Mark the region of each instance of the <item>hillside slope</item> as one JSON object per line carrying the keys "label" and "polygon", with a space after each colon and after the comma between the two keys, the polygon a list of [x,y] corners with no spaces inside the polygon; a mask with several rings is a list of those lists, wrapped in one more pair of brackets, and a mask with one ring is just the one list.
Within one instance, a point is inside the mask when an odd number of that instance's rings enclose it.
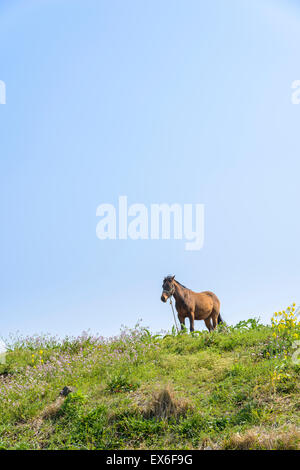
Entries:
{"label": "hillside slope", "polygon": [[[214,333],[202,332],[164,335],[152,335],[145,329],[139,326],[132,330],[123,330],[119,337],[107,339],[85,335],[79,338],[67,338],[61,342],[57,338],[38,337],[13,340],[6,358],[6,364],[0,365],[0,448],[11,449],[224,449],[286,448],[295,449],[300,447],[300,415],[299,386],[300,366],[293,349],[300,332],[299,324],[291,309],[273,317],[271,326],[262,326],[255,320],[241,323],[234,327],[222,325]],[[65,385],[73,391],[65,397],[59,394]]]}

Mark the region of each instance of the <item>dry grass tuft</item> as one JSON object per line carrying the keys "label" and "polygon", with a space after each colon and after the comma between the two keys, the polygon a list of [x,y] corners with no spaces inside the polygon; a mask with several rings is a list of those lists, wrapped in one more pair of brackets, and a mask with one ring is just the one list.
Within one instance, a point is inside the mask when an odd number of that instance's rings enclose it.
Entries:
{"label": "dry grass tuft", "polygon": [[41,416],[42,419],[51,419],[55,418],[60,410],[61,406],[64,401],[64,397],[59,397],[52,403],[45,408],[42,413]]}
{"label": "dry grass tuft", "polygon": [[224,441],[222,447],[227,450],[254,450],[258,449],[269,450],[300,450],[300,429],[295,427],[289,427],[291,428],[281,430],[277,429],[269,430],[258,428],[254,428],[247,431],[243,434],[238,433],[234,434]]}
{"label": "dry grass tuft", "polygon": [[150,402],[143,411],[143,415],[148,418],[154,417],[158,419],[168,419],[172,417],[176,419],[181,416],[184,416],[191,407],[190,403],[185,399],[180,397],[176,397],[174,390],[170,386],[166,386],[156,391],[155,391]]}

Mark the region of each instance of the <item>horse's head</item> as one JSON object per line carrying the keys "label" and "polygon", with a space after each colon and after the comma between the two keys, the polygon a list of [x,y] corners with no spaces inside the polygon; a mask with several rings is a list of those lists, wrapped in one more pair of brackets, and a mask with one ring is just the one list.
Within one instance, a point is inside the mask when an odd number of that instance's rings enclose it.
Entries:
{"label": "horse's head", "polygon": [[161,301],[165,303],[168,299],[169,298],[174,294],[175,290],[175,276],[168,276],[164,278],[162,286],[163,290],[161,297]]}

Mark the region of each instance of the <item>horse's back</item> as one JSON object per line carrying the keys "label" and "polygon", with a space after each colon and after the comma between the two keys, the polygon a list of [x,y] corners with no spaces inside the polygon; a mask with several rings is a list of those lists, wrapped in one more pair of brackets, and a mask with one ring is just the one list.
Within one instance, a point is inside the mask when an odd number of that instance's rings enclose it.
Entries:
{"label": "horse's back", "polygon": [[198,320],[202,320],[210,316],[217,306],[217,302],[216,297],[213,293],[208,291],[203,291],[205,292],[199,292],[197,293],[193,292],[194,302],[195,319]]}
{"label": "horse's back", "polygon": [[215,309],[219,311],[220,309],[220,302],[218,298],[213,292],[209,291],[205,291],[201,293],[204,294],[208,296],[212,299],[214,308]]}

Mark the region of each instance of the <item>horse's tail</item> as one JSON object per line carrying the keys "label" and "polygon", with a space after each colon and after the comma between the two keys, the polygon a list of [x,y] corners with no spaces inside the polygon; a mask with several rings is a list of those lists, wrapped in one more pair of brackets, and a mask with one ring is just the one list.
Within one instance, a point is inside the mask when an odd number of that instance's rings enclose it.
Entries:
{"label": "horse's tail", "polygon": [[224,323],[223,319],[222,318],[220,313],[217,320],[218,324],[220,324]]}

